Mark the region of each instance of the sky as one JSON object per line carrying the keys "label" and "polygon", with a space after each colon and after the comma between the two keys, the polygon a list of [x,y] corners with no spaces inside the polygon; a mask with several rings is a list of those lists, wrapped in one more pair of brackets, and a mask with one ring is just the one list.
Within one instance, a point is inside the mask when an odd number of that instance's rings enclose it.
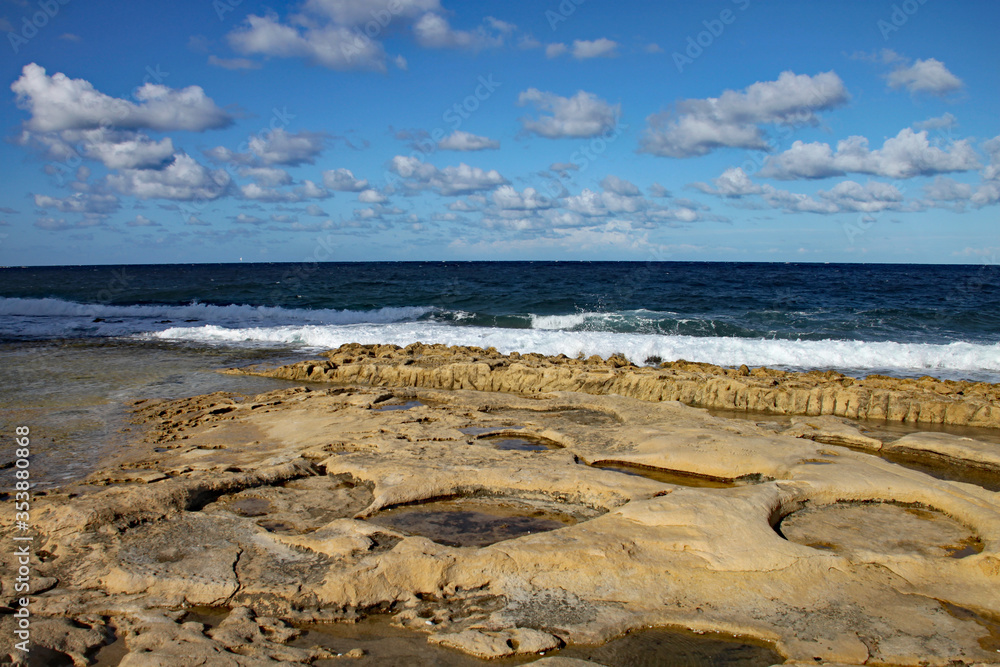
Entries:
{"label": "sky", "polygon": [[0,0],[0,266],[40,265],[383,260],[564,260],[997,263],[1000,252],[1000,54],[995,38],[1000,2],[925,0],[630,2],[571,0],[464,2],[449,0],[199,0],[103,2],[88,0]]}

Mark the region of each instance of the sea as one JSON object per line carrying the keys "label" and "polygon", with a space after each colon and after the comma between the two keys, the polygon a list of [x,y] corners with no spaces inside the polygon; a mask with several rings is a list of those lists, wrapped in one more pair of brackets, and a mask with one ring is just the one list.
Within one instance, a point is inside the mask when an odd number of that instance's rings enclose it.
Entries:
{"label": "sea", "polygon": [[[255,392],[283,386],[279,380],[220,375],[219,368],[299,360],[345,343],[443,343],[575,357],[621,353],[638,365],[681,359],[721,365],[835,371],[858,377],[870,374],[1000,382],[1000,265],[957,265],[634,262],[439,262],[267,263],[40,267],[0,268],[0,443],[19,425],[28,425],[48,454],[36,482],[44,487],[80,478],[129,437],[128,408],[130,401],[220,391]],[[0,485],[9,474],[7,444],[0,444]]]}

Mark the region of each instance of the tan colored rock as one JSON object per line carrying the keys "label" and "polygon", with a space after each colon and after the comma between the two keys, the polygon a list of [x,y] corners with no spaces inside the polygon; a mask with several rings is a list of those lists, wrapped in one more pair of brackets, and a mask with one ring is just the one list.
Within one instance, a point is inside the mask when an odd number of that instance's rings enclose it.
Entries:
{"label": "tan colored rock", "polygon": [[[102,477],[36,499],[33,516],[40,546],[57,557],[36,563],[39,576],[58,576],[60,586],[38,596],[38,614],[111,617],[130,651],[122,664],[194,664],[249,665],[309,661],[317,655],[288,645],[296,622],[345,619],[367,611],[393,609],[406,627],[419,627],[435,641],[487,656],[514,649],[535,652],[559,638],[570,643],[598,643],[640,627],[667,626],[744,636],[768,643],[791,662],[947,665],[955,661],[997,662],[997,655],[979,644],[986,631],[968,614],[1000,615],[1000,501],[996,492],[938,479],[860,452],[766,430],[746,421],[723,419],[676,402],[562,391],[512,393],[342,386],[327,391],[290,389],[244,399],[215,395],[139,406],[148,442],[136,445],[121,464],[170,475],[152,484],[104,484]],[[452,502],[465,522],[491,501],[526,507],[523,517],[557,508],[570,519],[547,531],[530,530],[482,547],[451,547],[420,534],[379,524],[390,507]],[[956,559],[936,547],[937,529],[886,545],[863,537],[885,529],[867,509],[882,503],[921,507],[946,516],[982,550]],[[470,354],[480,369],[460,382],[492,383],[496,371],[520,365],[550,374],[552,384],[647,370],[525,355],[506,358],[486,350]],[[773,527],[795,512],[849,502],[863,508],[849,520],[864,548],[823,549],[827,523],[811,524],[813,546],[785,539]],[[365,372],[455,373],[453,350],[429,348],[411,365],[379,366],[400,356],[398,349],[350,347],[337,363]],[[563,447],[541,451],[500,450],[479,435],[527,433]],[[183,605],[205,604],[238,609],[214,629],[186,620]],[[671,483],[589,466],[600,461],[615,461],[674,471]],[[733,481],[729,488],[705,488],[685,482],[685,474]],[[760,382],[775,376],[756,368],[748,378]],[[0,532],[11,532],[10,517],[0,517]],[[183,446],[155,453],[153,447],[182,442]],[[0,563],[0,577],[10,579],[10,563]],[[949,388],[925,383],[928,392]]]}
{"label": "tan colored rock", "polygon": [[232,371],[288,379],[390,387],[412,387],[453,390],[458,389],[529,394],[562,391],[620,395],[647,401],[677,401],[700,407],[781,414],[822,415],[829,414],[851,418],[1000,427],[1000,386],[984,383],[941,381],[930,378],[912,380],[873,375],[860,381],[832,372],[795,373],[758,368],[750,372],[682,361],[664,363],[658,368],[638,368],[617,355],[605,360],[574,360],[533,355],[501,355],[494,350],[414,343],[406,347],[349,344],[327,353],[328,361],[309,361],[273,369],[244,369]]}
{"label": "tan colored rock", "polygon": [[845,419],[827,415],[810,417],[792,417],[791,426],[782,433],[790,436],[810,439],[825,444],[852,447],[872,451],[879,451],[883,445],[882,440],[863,434],[857,424]]}
{"label": "tan colored rock", "polygon": [[885,450],[910,454],[930,454],[954,461],[972,465],[1000,473],[1000,445],[978,441],[972,438],[942,433],[921,432],[907,435],[886,445]]}

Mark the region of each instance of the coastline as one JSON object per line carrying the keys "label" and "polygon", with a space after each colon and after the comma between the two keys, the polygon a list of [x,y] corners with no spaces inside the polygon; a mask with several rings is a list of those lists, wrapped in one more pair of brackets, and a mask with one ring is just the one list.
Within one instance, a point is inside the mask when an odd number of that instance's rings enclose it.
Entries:
{"label": "coastline", "polygon": [[[635,367],[621,358],[578,360],[439,346],[354,346],[329,352],[326,360],[230,371],[308,382],[306,386],[246,397],[222,392],[183,399],[137,401],[135,414],[143,434],[114,463],[83,481],[37,497],[33,520],[45,555],[32,564],[43,586],[32,590],[39,636],[64,655],[92,657],[114,636],[129,650],[119,664],[185,664],[196,657],[240,664],[326,664],[331,650],[294,644],[298,627],[388,612],[396,625],[426,634],[428,643],[486,658],[550,652],[561,646],[605,642],[630,630],[653,626],[737,635],[769,645],[779,660],[840,663],[946,664],[951,661],[997,662],[988,625],[1000,614],[1000,501],[997,493],[972,484],[934,477],[869,454],[892,450],[1000,475],[1000,445],[941,433],[882,440],[836,409],[912,420],[997,428],[996,385],[876,377],[858,381],[831,373],[795,374],[674,362],[657,368]],[[552,519],[554,525],[474,546],[450,546],[447,538],[422,535],[432,503],[453,503],[455,513]],[[669,398],[677,393],[692,402],[809,412],[777,425],[717,417]],[[194,622],[184,608],[195,605],[233,609],[217,627]],[[408,511],[418,529],[401,529],[392,514]],[[856,528],[854,537],[837,528],[847,517]],[[653,469],[673,475],[659,480],[644,476]],[[893,525],[906,525],[906,535],[893,535]]]}

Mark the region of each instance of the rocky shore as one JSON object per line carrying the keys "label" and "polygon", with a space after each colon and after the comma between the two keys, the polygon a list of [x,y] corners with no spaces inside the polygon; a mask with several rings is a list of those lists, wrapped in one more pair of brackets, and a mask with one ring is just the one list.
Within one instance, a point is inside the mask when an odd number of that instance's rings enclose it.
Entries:
{"label": "rocky shore", "polygon": [[[682,362],[638,368],[619,358],[580,360],[499,354],[491,350],[353,345],[334,350],[323,359],[272,369],[240,369],[306,383],[253,397],[219,393],[172,401],[137,401],[135,442],[121,457],[87,480],[34,498],[32,625],[36,654],[52,664],[190,665],[361,664],[376,657],[355,638],[319,642],[321,631],[380,614],[432,652],[423,664],[459,664],[474,657],[573,665],[574,646],[599,644],[652,626],[685,629],[738,646],[749,663],[938,665],[1000,663],[1000,493],[963,478],[965,471],[1000,480],[1000,444],[940,432],[890,438],[866,428],[861,418],[996,427],[1000,418],[996,385],[726,369]],[[721,418],[691,405],[800,416],[777,421]],[[6,559],[0,572],[0,603],[12,608],[13,563]],[[936,476],[889,459],[890,452],[940,464]],[[14,618],[5,612],[0,631],[11,637]],[[7,512],[1,526],[8,543],[14,527]]]}
{"label": "rocky shore", "polygon": [[458,389],[525,394],[570,391],[599,395],[612,394],[647,401],[676,401],[702,408],[741,410],[786,415],[834,415],[855,419],[900,421],[1000,428],[1000,385],[931,379],[900,379],[875,375],[859,380],[832,371],[799,373],[762,368],[724,368],[710,364],[679,361],[639,367],[622,357],[575,359],[516,353],[502,355],[493,348],[469,348],[416,344],[405,347],[349,344],[327,353],[324,361],[309,361],[259,372],[264,375],[300,381],[319,381],[387,387],[402,386],[436,389]]}

